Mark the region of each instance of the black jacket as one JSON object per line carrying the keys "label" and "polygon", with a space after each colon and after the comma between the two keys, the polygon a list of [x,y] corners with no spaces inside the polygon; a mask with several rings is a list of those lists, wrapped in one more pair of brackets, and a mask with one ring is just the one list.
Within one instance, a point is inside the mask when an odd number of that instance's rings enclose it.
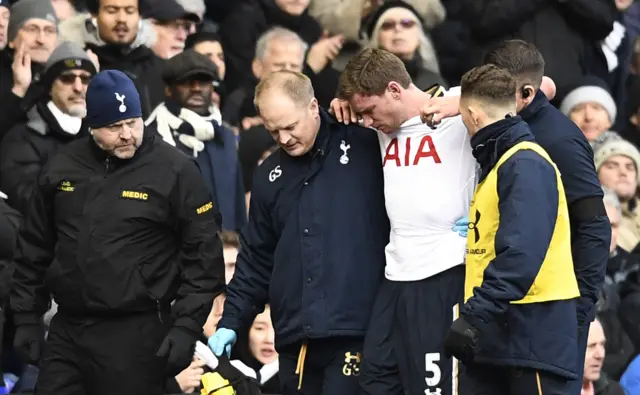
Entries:
{"label": "black jacket", "polygon": [[153,131],[147,130],[142,145],[130,160],[121,160],[109,156],[96,146],[92,138],[85,138],[66,145],[48,165],[30,202],[29,213],[20,234],[11,301],[17,324],[32,322],[46,310],[48,302],[47,291],[51,293],[58,304],[60,313],[82,317],[119,315],[165,308],[173,301],[175,324],[199,333],[209,313],[213,298],[220,293],[225,283],[221,242],[216,234],[220,227],[220,219],[216,208],[193,160],[154,136]]}
{"label": "black jacket", "polygon": [[581,295],[577,310],[579,324],[591,322],[595,316],[595,304],[604,280],[609,252],[611,234],[610,225],[602,200],[603,194],[594,166],[592,149],[581,131],[571,120],[550,104],[542,92],[538,92],[533,101],[524,109],[519,114],[529,125],[537,143],[543,147],[557,166],[562,178],[568,205],[571,223],[572,251],[575,271]]}
{"label": "black jacket", "polygon": [[[253,184],[248,225],[241,234],[241,247],[234,276],[228,287],[223,316],[217,327],[238,330],[247,329],[268,300],[276,334],[275,343],[278,348],[309,338],[324,338],[338,336],[363,336],[367,328],[374,297],[384,273],[385,259],[384,251],[389,235],[389,225],[385,209],[383,173],[376,132],[357,126],[340,124],[321,111],[322,121],[314,147],[302,157],[291,157],[281,150],[276,151],[257,168]],[[344,144],[351,146],[347,150],[348,164],[342,159]]]}
{"label": "black jacket", "polygon": [[47,162],[54,157],[60,147],[75,139],[88,135],[86,127],[82,126],[80,132],[76,135],[71,134],[64,131],[45,103],[41,102],[29,111],[29,119],[27,123],[17,125],[12,128],[2,141],[0,148],[0,189],[8,195],[8,203],[22,213],[26,212],[31,194],[37,186],[40,173]]}

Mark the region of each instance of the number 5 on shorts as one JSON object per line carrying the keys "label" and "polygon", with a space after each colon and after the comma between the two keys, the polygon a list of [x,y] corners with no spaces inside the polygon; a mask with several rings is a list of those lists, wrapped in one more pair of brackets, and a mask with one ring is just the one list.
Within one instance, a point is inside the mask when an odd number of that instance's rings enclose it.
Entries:
{"label": "number 5 on shorts", "polygon": [[425,380],[428,387],[433,387],[438,385],[441,379],[441,370],[437,362],[440,361],[440,353],[427,353],[425,355],[426,371],[431,374],[431,377],[426,377]]}

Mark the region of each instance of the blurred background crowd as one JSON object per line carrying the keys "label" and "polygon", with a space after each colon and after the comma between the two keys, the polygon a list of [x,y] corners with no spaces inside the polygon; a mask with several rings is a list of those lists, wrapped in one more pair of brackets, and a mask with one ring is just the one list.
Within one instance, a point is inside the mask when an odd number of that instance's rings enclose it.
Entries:
{"label": "blurred background crowd", "polygon": [[[599,319],[590,329],[582,394],[640,394],[640,196],[638,192],[640,156],[640,4],[627,0],[257,0],[0,0],[0,222],[1,302],[6,306],[15,233],[42,168],[61,146],[88,134],[82,119],[86,113],[84,97],[89,81],[99,70],[120,69],[134,81],[140,93],[146,125],[156,130],[164,140],[196,158],[222,215],[227,281],[233,274],[239,232],[246,222],[254,168],[276,148],[253,107],[253,90],[262,77],[275,70],[296,70],[310,77],[320,104],[326,108],[335,94],[340,71],[354,54],[366,47],[384,48],[401,58],[417,86],[423,90],[437,83],[449,87],[457,86],[463,73],[480,63],[485,51],[503,39],[520,38],[536,45],[546,60],[545,74],[554,80],[558,91],[552,103],[577,124],[591,144],[613,234],[606,281],[598,307]],[[257,370],[277,359],[268,307],[241,338],[232,357]],[[38,367],[23,365],[12,350],[13,329],[10,310],[4,312],[2,366],[7,392],[31,392]],[[196,361],[177,376],[167,378],[167,393],[193,392],[198,386],[203,364]],[[210,337],[222,312],[224,297],[220,296],[214,303],[204,333]],[[277,393],[277,383],[266,382],[264,392]],[[56,313],[53,301],[46,320]]]}

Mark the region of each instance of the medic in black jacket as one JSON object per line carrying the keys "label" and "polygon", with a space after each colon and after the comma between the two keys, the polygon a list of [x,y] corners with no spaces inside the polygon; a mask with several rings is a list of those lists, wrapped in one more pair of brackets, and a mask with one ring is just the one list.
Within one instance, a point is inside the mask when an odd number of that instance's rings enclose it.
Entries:
{"label": "medic in black jacket", "polygon": [[271,74],[257,86],[256,100],[266,127],[281,147],[257,168],[253,184],[248,224],[241,236],[241,247],[234,276],[229,285],[223,315],[215,335],[210,338],[209,345],[218,356],[235,343],[237,331],[247,328],[268,300],[275,331],[275,345],[279,355],[279,377],[284,395],[298,393],[300,386],[305,394],[354,394],[358,392],[358,377],[362,345],[376,291],[383,277],[385,264],[384,249],[388,241],[389,225],[384,204],[383,172],[376,133],[358,126],[339,124],[319,108],[308,78],[299,73],[283,71]]}
{"label": "medic in black jacket", "polygon": [[131,80],[119,71],[105,71],[94,77],[87,90],[87,121],[93,136],[78,140],[64,147],[49,163],[32,197],[20,238],[11,299],[17,329],[15,344],[31,362],[38,360],[42,333],[39,320],[47,308],[50,292],[58,305],[58,313],[52,320],[37,386],[40,394],[84,393],[88,394],[123,393],[162,394],[166,363],[169,371],[177,372],[189,364],[195,340],[200,336],[213,299],[224,287],[224,267],[221,244],[216,234],[220,224],[219,215],[194,161],[174,148],[155,138],[153,131],[143,131],[139,97]]}

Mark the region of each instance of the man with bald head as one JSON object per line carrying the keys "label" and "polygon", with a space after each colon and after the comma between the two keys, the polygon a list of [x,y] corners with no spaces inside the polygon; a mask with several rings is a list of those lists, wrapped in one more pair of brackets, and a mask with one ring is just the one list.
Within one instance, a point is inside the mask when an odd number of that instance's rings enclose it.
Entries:
{"label": "man with bald head", "polygon": [[280,148],[257,168],[253,184],[248,224],[241,236],[241,247],[234,276],[229,286],[223,314],[216,333],[209,339],[209,345],[217,356],[230,352],[239,331],[247,330],[257,313],[261,312],[268,300],[276,335],[275,342],[278,353],[282,394],[314,394],[350,395],[358,392],[358,379],[363,339],[376,292],[385,272],[384,248],[388,241],[389,227],[384,202],[382,165],[376,135],[361,126],[337,124],[319,105],[308,77],[294,71],[277,71],[266,76],[256,88],[254,102],[266,128]]}

